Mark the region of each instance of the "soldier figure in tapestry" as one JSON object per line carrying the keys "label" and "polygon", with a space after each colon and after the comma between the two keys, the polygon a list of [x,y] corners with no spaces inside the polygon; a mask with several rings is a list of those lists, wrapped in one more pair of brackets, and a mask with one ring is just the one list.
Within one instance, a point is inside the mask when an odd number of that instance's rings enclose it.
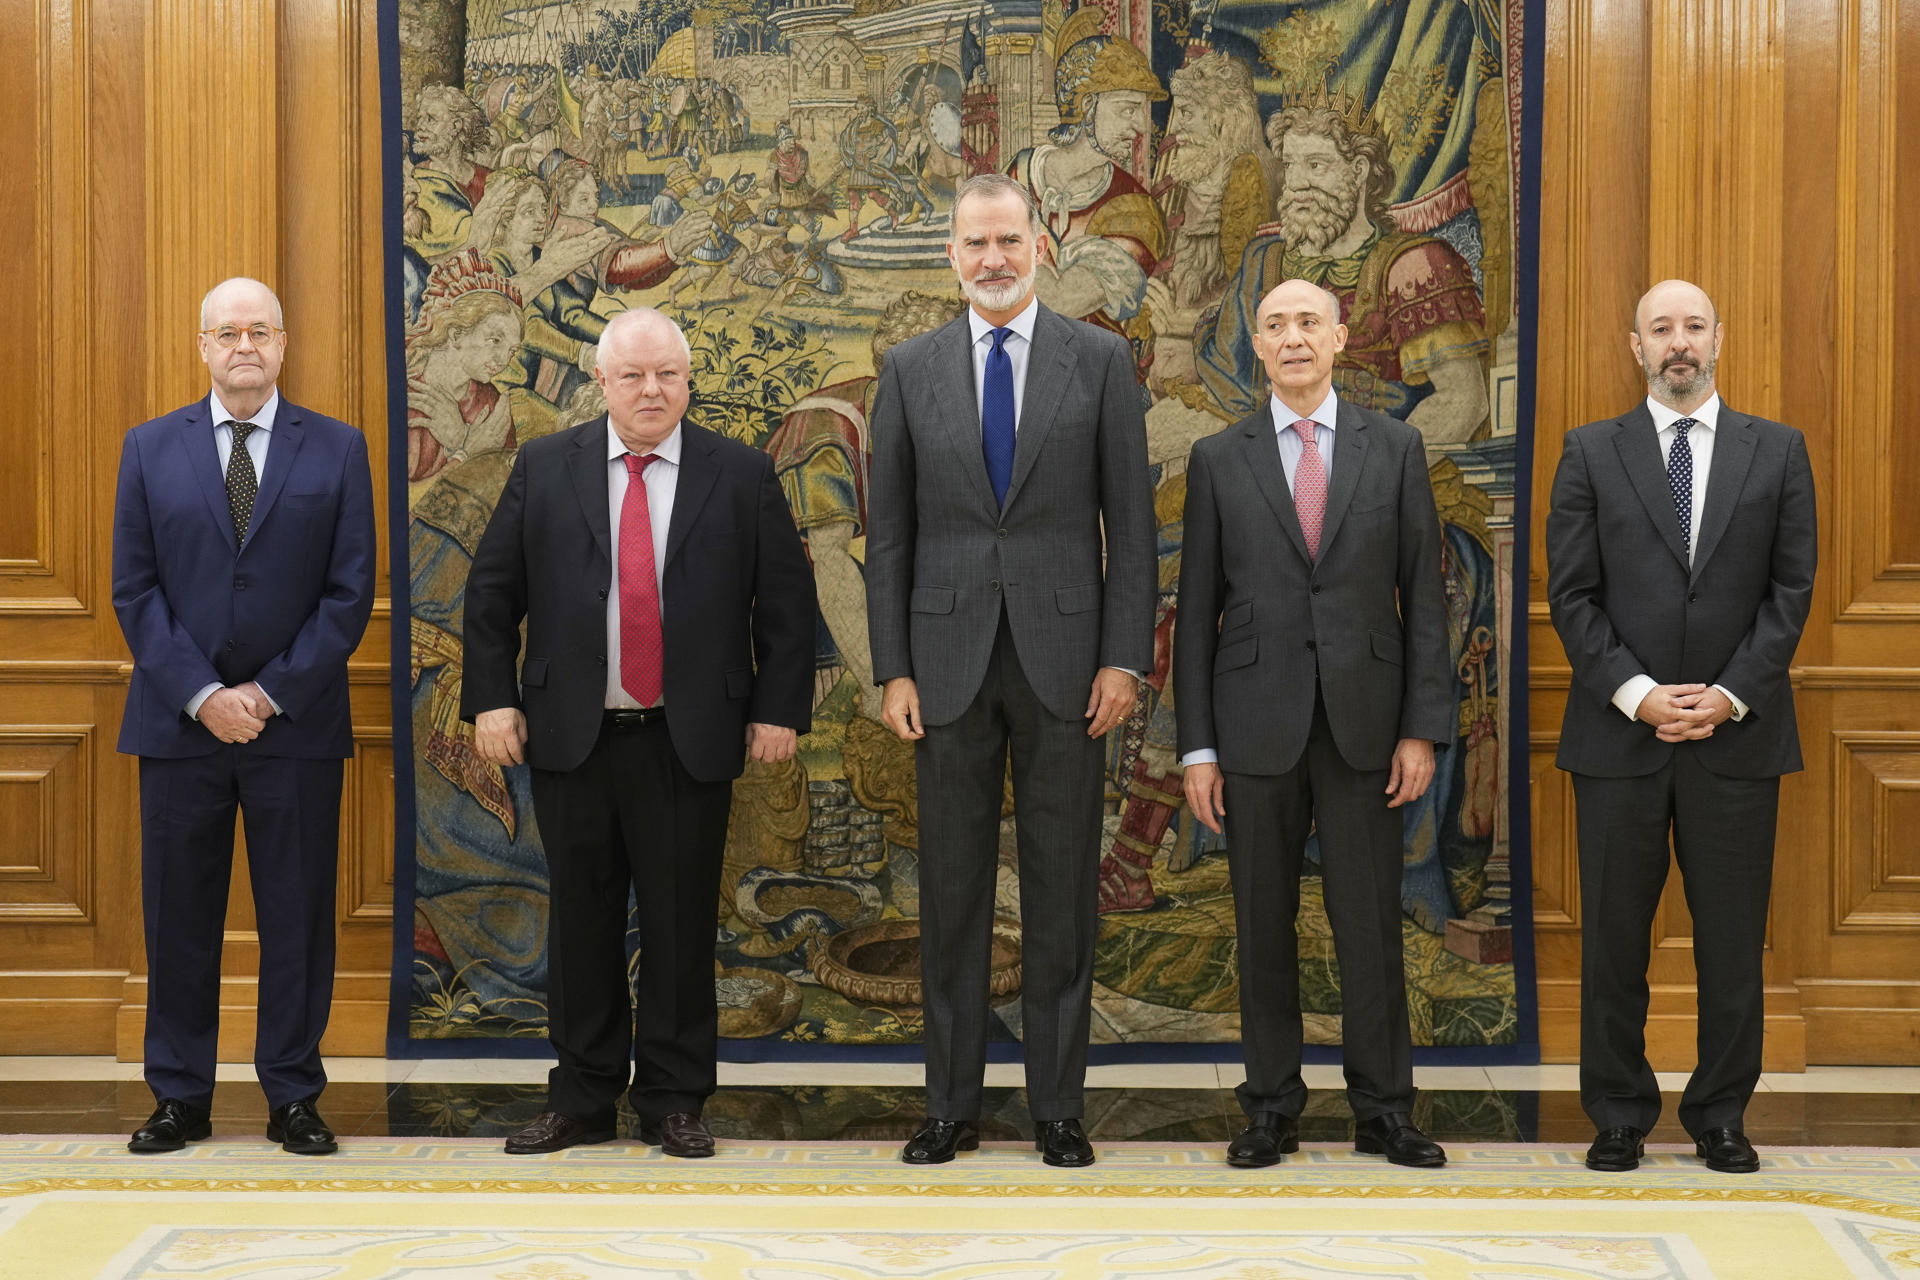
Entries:
{"label": "soldier figure in tapestry", "polygon": [[[1159,525],[1161,598],[1156,659],[1131,716],[1111,737],[1094,1023],[1100,1041],[1230,1041],[1238,1037],[1231,896],[1220,842],[1183,812],[1169,671],[1188,448],[1248,412],[1259,393],[1249,327],[1257,298],[1284,277],[1314,279],[1338,296],[1351,336],[1334,375],[1341,396],[1405,419],[1423,433],[1446,534],[1446,583],[1459,685],[1459,734],[1426,798],[1407,813],[1403,898],[1416,1044],[1510,1043],[1519,1026],[1510,930],[1505,709],[1515,505],[1513,225],[1519,0],[603,0],[468,0],[461,32],[426,30],[451,11],[422,4],[402,55],[404,153],[396,260],[405,280],[415,842],[413,1036],[538,1036],[545,1024],[545,871],[524,771],[485,765],[458,717],[465,570],[520,444],[599,415],[594,344],[612,313],[645,304],[674,314],[693,344],[693,420],[769,452],[806,545],[820,600],[814,728],[790,763],[751,766],[737,786],[716,923],[723,1035],[837,1043],[905,1043],[917,1037],[917,809],[911,752],[881,726],[867,651],[863,571],[871,394],[887,349],[961,310],[945,251],[955,187],[990,168],[1023,181],[1041,208],[1046,234],[1038,291],[1044,305],[1125,335],[1140,373]],[[1311,867],[1300,919],[1310,1039],[1338,1040],[1340,996]],[[1009,873],[995,958],[997,1035],[1019,1037],[1019,910]]]}

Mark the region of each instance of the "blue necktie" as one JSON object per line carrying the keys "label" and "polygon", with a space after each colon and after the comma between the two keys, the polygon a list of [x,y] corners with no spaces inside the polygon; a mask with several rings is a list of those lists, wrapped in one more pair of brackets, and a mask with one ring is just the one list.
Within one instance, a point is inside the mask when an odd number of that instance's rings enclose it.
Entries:
{"label": "blue necktie", "polygon": [[1679,529],[1684,549],[1691,557],[1693,460],[1688,434],[1695,421],[1690,418],[1681,418],[1675,421],[1675,435],[1667,460],[1667,467]]}
{"label": "blue necktie", "polygon": [[1003,507],[1010,484],[1015,448],[1015,408],[1011,359],[1003,346],[1012,331],[1007,326],[992,329],[993,345],[985,360],[982,413],[983,451],[988,477],[997,502]]}

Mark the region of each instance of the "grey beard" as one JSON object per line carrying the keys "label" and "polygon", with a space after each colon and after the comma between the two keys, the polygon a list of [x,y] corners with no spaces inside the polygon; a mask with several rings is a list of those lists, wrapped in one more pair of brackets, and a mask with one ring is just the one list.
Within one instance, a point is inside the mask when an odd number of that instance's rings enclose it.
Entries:
{"label": "grey beard", "polygon": [[1316,188],[1312,192],[1312,203],[1303,210],[1288,200],[1280,208],[1280,220],[1287,243],[1296,249],[1314,255],[1322,254],[1351,224],[1353,207],[1352,193],[1347,193],[1346,197]]}
{"label": "grey beard", "polygon": [[1003,311],[1026,294],[1034,283],[1034,273],[1029,273],[1013,280],[978,283],[971,281],[961,281],[961,293],[969,302],[991,311]]}
{"label": "grey beard", "polygon": [[1712,386],[1717,366],[1717,358],[1709,358],[1702,361],[1691,375],[1677,385],[1668,378],[1666,369],[1643,366],[1646,372],[1649,391],[1655,399],[1670,406],[1678,402],[1688,400]]}

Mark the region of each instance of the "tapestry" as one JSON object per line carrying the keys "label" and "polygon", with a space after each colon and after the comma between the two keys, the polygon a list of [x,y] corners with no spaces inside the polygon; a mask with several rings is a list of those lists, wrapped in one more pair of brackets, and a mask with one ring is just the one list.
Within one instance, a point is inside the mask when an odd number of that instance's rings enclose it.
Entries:
{"label": "tapestry", "polygon": [[[1230,1045],[1238,1039],[1235,923],[1222,841],[1183,813],[1169,674],[1188,448],[1247,413],[1266,393],[1250,338],[1259,297],[1291,276],[1317,281],[1338,296],[1350,336],[1334,372],[1340,396],[1406,420],[1424,435],[1441,522],[1458,719],[1428,794],[1405,810],[1403,922],[1414,1043],[1526,1060],[1534,1042],[1523,789],[1513,790],[1511,749],[1526,740],[1513,585],[1524,574],[1532,322],[1522,54],[1535,0],[916,0],[402,0],[384,10],[393,343],[395,544],[396,698],[412,742],[400,752],[394,1053],[505,1051],[546,1031],[546,872],[525,769],[486,765],[460,717],[462,603],[468,566],[520,444],[600,415],[594,347],[611,313],[645,304],[674,316],[692,344],[693,421],[770,453],[804,541],[819,591],[814,723],[792,762],[750,765],[735,786],[714,935],[725,1056],[805,1056],[804,1046],[909,1046],[919,1040],[917,810],[912,749],[882,727],[867,645],[863,578],[869,414],[885,351],[962,310],[945,250],[955,187],[972,173],[1004,171],[1029,187],[1046,222],[1041,302],[1127,338],[1138,365],[1159,531],[1157,658],[1128,720],[1108,738],[1093,1036],[1098,1045]],[[1339,977],[1311,844],[1299,926],[1308,1041],[1340,1042]],[[1010,823],[1005,827],[991,987],[1001,1054],[1021,1036],[1021,935]]]}

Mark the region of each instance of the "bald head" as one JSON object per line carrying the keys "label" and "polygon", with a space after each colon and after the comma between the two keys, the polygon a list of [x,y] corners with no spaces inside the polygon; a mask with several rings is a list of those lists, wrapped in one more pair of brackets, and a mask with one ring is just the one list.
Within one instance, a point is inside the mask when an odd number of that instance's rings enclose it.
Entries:
{"label": "bald head", "polygon": [[1629,346],[1645,373],[1650,397],[1681,414],[1690,414],[1712,396],[1723,332],[1714,304],[1697,285],[1673,278],[1654,285],[1638,302]]}
{"label": "bald head", "polygon": [[1259,304],[1253,341],[1254,351],[1263,364],[1273,393],[1299,417],[1306,417],[1318,408],[1330,390],[1336,358],[1343,349],[1348,331],[1340,322],[1340,300],[1321,286],[1295,278],[1272,289]]}
{"label": "bald head", "polygon": [[211,316],[224,306],[238,305],[250,308],[257,304],[264,305],[271,313],[271,323],[277,328],[284,328],[282,307],[271,289],[260,281],[247,277],[232,277],[214,286],[203,298],[200,309],[200,329],[212,328]]}
{"label": "bald head", "polygon": [[651,308],[635,308],[614,315],[600,337],[594,374],[605,395],[611,427],[633,453],[646,454],[666,439],[679,424],[690,402],[690,348],[683,332],[668,316]]}
{"label": "bald head", "polygon": [[604,358],[611,344],[627,341],[628,335],[655,334],[671,334],[689,366],[691,360],[690,347],[684,333],[673,319],[657,309],[646,307],[637,307],[616,313],[608,322],[598,342],[598,358]]}

